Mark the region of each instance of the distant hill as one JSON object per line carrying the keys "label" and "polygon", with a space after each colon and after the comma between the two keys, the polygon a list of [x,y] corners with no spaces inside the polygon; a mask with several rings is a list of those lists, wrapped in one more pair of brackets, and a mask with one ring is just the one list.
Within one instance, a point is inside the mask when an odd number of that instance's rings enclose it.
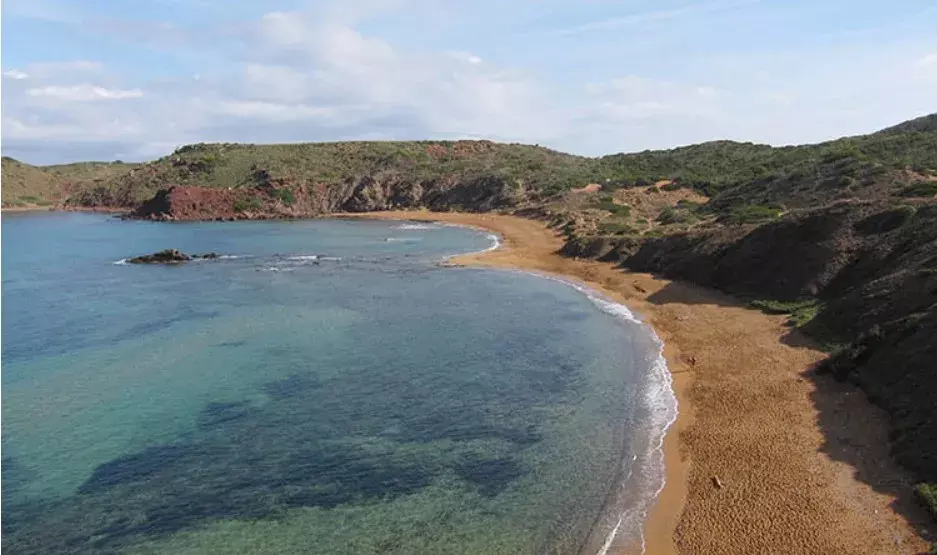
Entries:
{"label": "distant hill", "polygon": [[892,127],[887,128],[879,132],[879,134],[889,134],[911,132],[923,132],[928,133],[937,132],[937,114],[932,114],[907,121]]}
{"label": "distant hill", "polygon": [[50,206],[66,202],[71,196],[94,186],[106,185],[121,176],[137,165],[118,162],[81,162],[68,164],[45,166],[35,166],[7,157],[2,157],[2,206],[9,207]]}
{"label": "distant hill", "polygon": [[61,177],[46,171],[41,168],[24,163],[8,157],[2,157],[2,166],[2,203],[3,207],[50,204],[62,197],[62,181]]}

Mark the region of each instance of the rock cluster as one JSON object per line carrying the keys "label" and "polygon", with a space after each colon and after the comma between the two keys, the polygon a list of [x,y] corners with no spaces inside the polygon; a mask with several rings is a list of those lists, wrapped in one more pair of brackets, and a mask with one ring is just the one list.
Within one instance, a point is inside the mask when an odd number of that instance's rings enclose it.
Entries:
{"label": "rock cluster", "polygon": [[127,261],[132,264],[177,264],[186,262],[197,259],[216,259],[220,256],[213,252],[202,254],[194,254],[190,255],[182,252],[176,249],[166,249],[155,253],[131,258]]}

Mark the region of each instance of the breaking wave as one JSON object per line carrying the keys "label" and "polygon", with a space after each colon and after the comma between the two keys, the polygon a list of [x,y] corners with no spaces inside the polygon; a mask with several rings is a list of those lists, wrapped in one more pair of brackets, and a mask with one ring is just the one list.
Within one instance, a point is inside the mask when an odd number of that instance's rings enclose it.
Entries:
{"label": "breaking wave", "polygon": [[428,230],[439,229],[439,225],[428,223],[406,223],[395,227],[395,229],[406,230]]}

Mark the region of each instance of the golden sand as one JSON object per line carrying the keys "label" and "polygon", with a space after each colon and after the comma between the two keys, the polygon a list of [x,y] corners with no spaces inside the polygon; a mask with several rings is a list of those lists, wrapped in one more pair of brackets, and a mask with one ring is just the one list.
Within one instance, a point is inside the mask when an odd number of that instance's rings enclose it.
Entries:
{"label": "golden sand", "polygon": [[[824,355],[784,325],[784,317],[761,314],[722,294],[697,286],[624,271],[608,263],[566,258],[557,254],[563,240],[540,222],[509,216],[482,214],[418,212],[369,213],[359,217],[440,221],[492,230],[504,238],[499,250],[454,258],[456,264],[527,269],[575,279],[628,306],[646,320],[662,339],[680,406],[680,416],[665,441],[667,484],[645,526],[648,554],[874,554],[923,552],[927,546],[899,511],[903,506],[890,492],[909,486],[906,476],[889,460],[883,414],[867,403],[859,390],[809,375],[809,369]],[[631,547],[613,546],[612,551],[627,552]],[[857,468],[845,461],[864,461]]]}

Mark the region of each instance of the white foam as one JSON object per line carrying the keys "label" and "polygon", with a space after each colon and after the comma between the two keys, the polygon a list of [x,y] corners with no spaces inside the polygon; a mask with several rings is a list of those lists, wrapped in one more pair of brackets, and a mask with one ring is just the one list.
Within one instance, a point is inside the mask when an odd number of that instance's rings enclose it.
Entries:
{"label": "white foam", "polygon": [[406,223],[395,227],[395,229],[406,230],[430,230],[439,229],[440,226],[435,224],[421,223]]}
{"label": "white foam", "polygon": [[[460,256],[466,256],[480,254],[493,251],[501,247],[502,244],[500,236],[496,234],[488,234],[486,237],[491,241],[491,245],[483,250],[464,253],[458,253],[445,256],[441,261],[442,265],[448,265],[452,258]],[[452,224],[453,227],[466,227]]]}
{"label": "white foam", "polygon": [[288,261],[300,263],[310,262],[329,261],[339,261],[343,258],[334,256],[312,255],[297,255],[293,256],[286,257],[287,262]]}
{"label": "white foam", "polygon": [[492,241],[491,246],[479,252],[481,253],[493,251],[501,247],[501,239],[499,235],[493,234],[488,234],[487,238]]}
{"label": "white foam", "polygon": [[130,260],[126,258],[115,261],[111,264],[118,265],[128,265]]}
{"label": "white foam", "polygon": [[249,258],[251,256],[249,255],[220,255],[219,254],[218,259],[230,260],[237,259]]}
{"label": "white foam", "polygon": [[398,242],[409,243],[422,241],[422,239],[417,237],[389,237],[385,238],[385,242]]}
{"label": "white foam", "polygon": [[654,482],[655,491],[637,507],[619,514],[616,523],[608,533],[597,555],[606,555],[626,524],[632,525],[642,545],[641,553],[645,553],[644,525],[649,512],[664,488],[666,480],[663,445],[667,432],[677,419],[678,411],[677,400],[673,388],[673,379],[663,353],[664,345],[656,333],[625,306],[604,297],[601,293],[576,282],[551,275],[528,271],[523,272],[562,283],[579,291],[602,311],[624,321],[642,325],[657,347],[656,355],[649,365],[648,381],[641,401],[648,417],[648,432],[647,443],[649,447],[648,452],[633,455],[632,465],[625,479],[612,487],[621,488],[633,477],[639,457],[644,459],[644,468],[637,468],[642,473],[651,473],[650,480]]}

